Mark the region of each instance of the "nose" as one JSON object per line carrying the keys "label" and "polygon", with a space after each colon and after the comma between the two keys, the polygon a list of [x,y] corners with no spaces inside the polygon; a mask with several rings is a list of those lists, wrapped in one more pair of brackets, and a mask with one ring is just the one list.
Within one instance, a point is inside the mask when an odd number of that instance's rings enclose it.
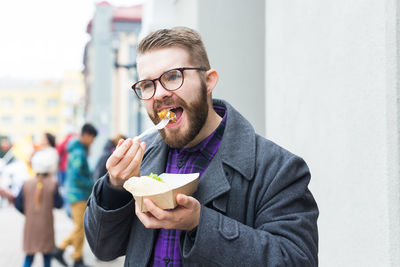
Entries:
{"label": "nose", "polygon": [[162,85],[158,79],[156,82],[155,80],[155,93],[153,97],[156,100],[160,100],[167,97],[170,97],[172,93],[171,92],[171,91],[166,90]]}

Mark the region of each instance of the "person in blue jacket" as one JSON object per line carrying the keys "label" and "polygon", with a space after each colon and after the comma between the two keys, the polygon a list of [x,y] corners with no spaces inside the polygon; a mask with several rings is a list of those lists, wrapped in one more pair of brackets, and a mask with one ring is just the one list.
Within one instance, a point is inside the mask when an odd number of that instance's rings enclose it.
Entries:
{"label": "person in blue jacket", "polygon": [[83,218],[86,207],[86,202],[91,192],[93,185],[93,181],[89,166],[87,159],[88,155],[88,150],[97,135],[97,129],[92,125],[88,123],[83,125],[80,136],[69,141],[67,146],[68,152],[68,165],[67,165],[65,186],[66,194],[66,198],[71,208],[72,217],[74,224],[74,228],[71,234],[62,242],[58,248],[53,251],[53,256],[58,262],[64,266],[68,266],[67,265],[63,257],[64,250],[70,245],[74,246],[74,252],[72,256],[74,260],[74,267],[82,267],[86,266],[83,262],[82,251],[83,253],[84,237]]}

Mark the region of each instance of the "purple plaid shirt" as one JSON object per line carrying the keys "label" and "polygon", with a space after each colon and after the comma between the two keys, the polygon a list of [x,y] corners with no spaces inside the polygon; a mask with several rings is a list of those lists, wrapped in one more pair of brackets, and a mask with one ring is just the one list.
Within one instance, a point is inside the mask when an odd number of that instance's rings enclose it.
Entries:
{"label": "purple plaid shirt", "polygon": [[[222,107],[214,106],[215,111],[223,118],[222,121],[216,130],[209,136],[197,145],[193,147],[180,149],[174,148],[169,148],[168,160],[165,173],[177,173],[181,174],[188,173],[200,173],[200,178],[213,158],[218,149],[221,142],[225,126],[227,114]],[[181,258],[179,241],[181,230],[174,230],[160,229],[155,246],[153,261],[153,266],[184,266]]]}

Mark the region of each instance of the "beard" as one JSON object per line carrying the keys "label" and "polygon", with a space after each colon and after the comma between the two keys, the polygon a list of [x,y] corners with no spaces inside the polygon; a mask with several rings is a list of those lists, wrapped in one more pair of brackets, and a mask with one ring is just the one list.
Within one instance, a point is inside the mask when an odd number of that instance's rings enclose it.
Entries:
{"label": "beard", "polygon": [[207,119],[208,114],[207,91],[205,83],[202,80],[199,92],[195,100],[190,103],[188,103],[181,98],[175,95],[174,96],[163,101],[155,101],[153,107],[153,115],[149,114],[150,118],[155,124],[161,120],[157,115],[157,109],[164,105],[174,105],[178,106],[183,109],[184,115],[185,113],[187,123],[186,126],[187,130],[181,129],[184,127],[165,128],[159,131],[166,144],[171,147],[178,148],[183,148],[193,140],[199,133],[203,127]]}

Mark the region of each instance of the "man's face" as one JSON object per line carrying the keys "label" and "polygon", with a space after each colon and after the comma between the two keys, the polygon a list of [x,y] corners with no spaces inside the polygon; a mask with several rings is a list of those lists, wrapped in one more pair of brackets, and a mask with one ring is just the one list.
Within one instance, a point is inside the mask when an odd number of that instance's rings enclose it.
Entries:
{"label": "man's face", "polygon": [[[156,114],[164,109],[169,108],[177,115],[177,122],[171,122],[161,131],[161,135],[167,144],[173,147],[182,148],[189,144],[197,135],[205,124],[208,114],[207,92],[205,83],[200,79],[199,72],[195,70],[184,70],[184,81],[181,87],[175,91],[166,91],[157,80],[155,95],[151,99],[143,101],[150,118],[156,125],[160,120]],[[164,72],[175,68],[186,67],[201,67],[199,66],[192,66],[189,62],[189,55],[184,49],[177,47],[170,47],[151,51],[140,56],[138,60],[138,69],[139,79],[152,79],[157,78]]]}
{"label": "man's face", "polygon": [[95,136],[85,133],[84,132],[81,136],[81,143],[88,147],[90,147],[90,146],[93,142],[95,138]]}

